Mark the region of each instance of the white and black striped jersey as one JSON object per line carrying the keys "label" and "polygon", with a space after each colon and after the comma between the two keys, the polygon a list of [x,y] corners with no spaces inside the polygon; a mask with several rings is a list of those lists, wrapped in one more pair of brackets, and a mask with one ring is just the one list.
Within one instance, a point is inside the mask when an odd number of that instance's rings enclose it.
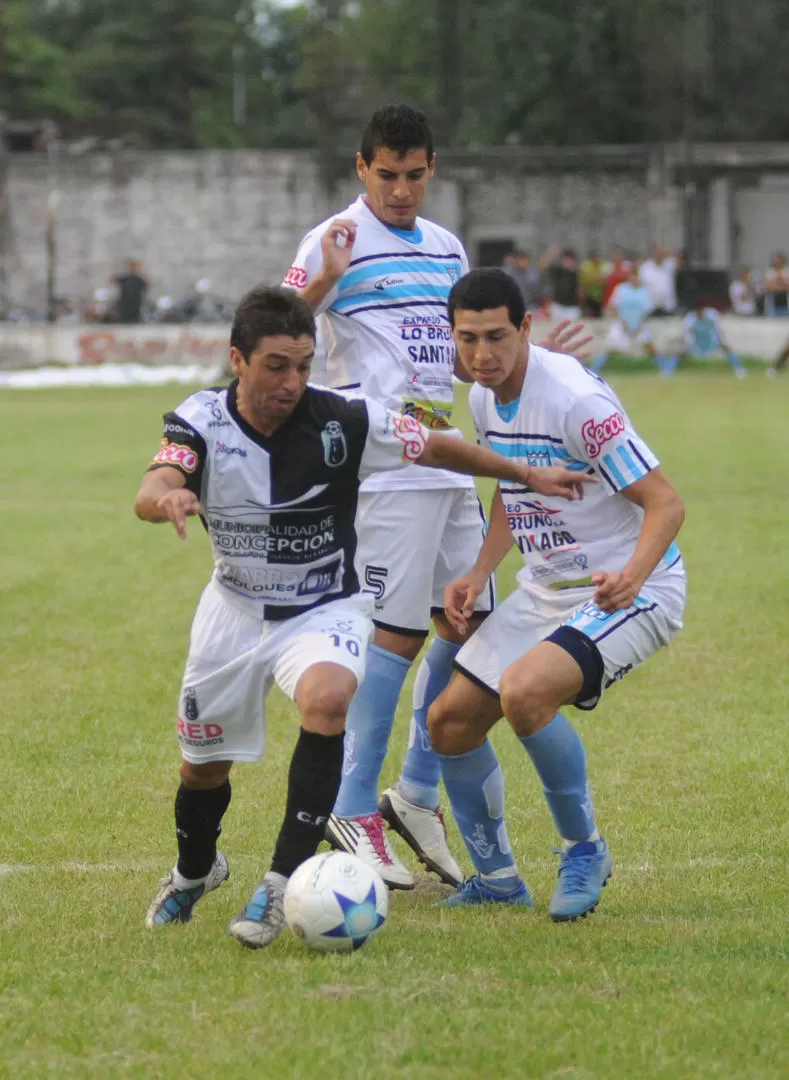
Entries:
{"label": "white and black striped jersey", "polygon": [[149,468],[174,467],[185,476],[188,488],[200,498],[203,520],[213,547],[215,581],[247,610],[265,619],[285,619],[360,590],[354,567],[356,540],[354,524],[360,480],[372,473],[410,464],[422,455],[428,436],[427,430],[412,417],[392,412],[364,397],[350,399],[327,389],[309,386],[293,414],[270,436],[261,435],[240,416],[236,401],[237,384],[195,392],[165,417],[162,443]]}

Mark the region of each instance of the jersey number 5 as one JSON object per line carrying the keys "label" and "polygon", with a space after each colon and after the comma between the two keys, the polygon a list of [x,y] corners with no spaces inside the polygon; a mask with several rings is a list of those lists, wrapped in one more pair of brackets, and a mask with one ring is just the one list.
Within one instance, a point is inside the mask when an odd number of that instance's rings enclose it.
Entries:
{"label": "jersey number 5", "polygon": [[386,587],[385,580],[388,575],[388,569],[384,567],[375,566],[367,564],[365,568],[365,586],[363,592],[372,593],[375,598],[379,600],[383,598]]}

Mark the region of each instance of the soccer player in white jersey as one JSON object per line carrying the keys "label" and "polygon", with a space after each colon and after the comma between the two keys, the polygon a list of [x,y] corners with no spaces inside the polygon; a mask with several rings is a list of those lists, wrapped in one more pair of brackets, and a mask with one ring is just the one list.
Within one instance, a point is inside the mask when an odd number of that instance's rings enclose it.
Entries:
{"label": "soccer player in white jersey", "polygon": [[290,763],[286,810],[270,868],[248,904],[230,923],[230,933],[250,948],[267,946],[283,929],[283,891],[290,873],[316,850],[339,788],[346,710],[364,673],[366,646],[372,634],[372,597],[359,593],[354,561],[356,538],[354,523],[360,479],[378,471],[414,464],[490,476],[528,479],[567,499],[580,494],[579,478],[565,469],[535,470],[454,438],[430,432],[412,417],[404,417],[362,397],[356,400],[307,384],[316,336],[310,305],[287,289],[261,287],[250,291],[237,308],[231,334],[232,385],[194,393],[165,417],[163,442],[142,482],[134,508],[148,522],[171,522],[184,539],[186,516],[199,514],[210,535],[215,570],[196,611],[179,703],[177,732],[183,760],[175,805],[178,863],[161,884],[146,917],[148,927],[190,921],[195,903],[229,877],[227,861],[215,845],[231,795],[229,775],[233,761],[254,762],[262,756],[265,734],[265,697],[275,681],[298,708],[302,728]]}
{"label": "soccer player in white jersey", "polygon": [[500,483],[494,497],[488,533],[479,556],[467,573],[447,588],[444,610],[459,632],[469,628],[469,615],[497,566],[514,544],[524,556],[516,590],[494,611],[458,653],[453,680],[429,711],[429,730],[457,822],[477,872],[446,902],[453,905],[495,902],[531,905],[531,897],[516,868],[504,820],[504,789],[501,771],[487,734],[502,715],[506,717],[536,767],[562,844],[558,883],[548,908],[553,921],[569,921],[593,911],[612,869],[612,858],[597,829],[581,740],[560,707],[594,708],[603,693],[668,642],[682,626],[686,575],[674,540],[684,518],[683,504],[608,385],[572,358],[529,344],[530,320],[516,284],[501,270],[472,271],[453,288],[448,302],[459,358],[476,381],[469,399],[480,443],[529,464],[559,464],[600,479],[581,503],[560,504],[537,496],[530,485]]}
{"label": "soccer player in white jersey", "polygon": [[[393,853],[382,828],[384,821],[403,836],[426,866],[448,883],[458,885],[463,873],[448,848],[439,805],[439,767],[427,735],[427,709],[452,676],[452,662],[462,641],[443,613],[443,588],[475,559],[484,535],[484,516],[470,478],[413,468],[367,478],[361,488],[357,526],[359,541],[357,564],[362,588],[374,597],[375,638],[368,652],[367,676],[349,711],[342,785],[326,834],[331,843],[373,864],[391,888],[413,889],[414,877]],[[403,104],[378,109],[364,131],[356,165],[366,192],[338,216],[321,223],[304,238],[284,283],[298,289],[316,311],[320,337],[327,351],[325,381],[331,388],[361,392],[388,407],[414,417],[431,430],[452,432],[454,351],[445,303],[451,286],[469,267],[459,238],[417,214],[436,165],[432,132],[424,114]],[[378,798],[377,787],[402,685],[428,634],[432,618],[436,633],[416,676],[409,748],[399,781]],[[472,626],[493,608],[492,582],[476,600]]]}

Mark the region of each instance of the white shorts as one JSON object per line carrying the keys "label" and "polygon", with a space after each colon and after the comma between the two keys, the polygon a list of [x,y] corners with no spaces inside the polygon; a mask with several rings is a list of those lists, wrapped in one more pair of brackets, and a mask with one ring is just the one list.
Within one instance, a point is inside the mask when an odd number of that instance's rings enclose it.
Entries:
{"label": "white shorts", "polygon": [[643,346],[652,343],[652,335],[648,327],[643,327],[639,330],[631,331],[626,327],[622,321],[617,319],[611,324],[605,345],[607,351],[628,353],[634,346]]}
{"label": "white shorts", "polygon": [[668,643],[681,628],[685,597],[685,576],[679,572],[648,581],[631,608],[610,614],[600,611],[591,600],[589,589],[572,589],[546,597],[519,587],[491,614],[458,653],[455,664],[460,671],[494,695],[498,695],[501,677],[508,668],[561,626],[571,627],[593,643],[602,663],[599,673],[599,684],[590,689],[586,686],[575,703],[578,708],[594,709],[604,691]]}
{"label": "white shorts", "polygon": [[281,621],[264,621],[238,609],[224,598],[221,587],[212,582],[205,588],[193,619],[189,650],[179,700],[177,734],[184,760],[196,764],[220,760],[253,762],[261,759],[265,742],[265,699],[274,681],[292,701],[299,678],[311,666],[325,661],[350,669],[360,683],[364,677],[366,650],[373,633],[370,597],[359,595],[330,602],[299,616]]}
{"label": "white shorts", "polygon": [[[474,489],[388,491],[360,493],[356,523],[358,542],[356,565],[361,589],[373,596],[375,625],[398,632],[420,634],[430,631],[431,614],[444,612],[443,594],[446,585],[469,571],[475,563],[484,538],[486,525],[483,510]],[[475,610],[488,612],[495,606],[492,582],[478,599]]]}

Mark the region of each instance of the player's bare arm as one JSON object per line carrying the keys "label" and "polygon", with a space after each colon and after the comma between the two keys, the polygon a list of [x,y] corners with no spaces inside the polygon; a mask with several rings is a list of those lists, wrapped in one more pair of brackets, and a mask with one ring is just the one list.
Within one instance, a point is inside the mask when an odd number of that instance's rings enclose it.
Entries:
{"label": "player's bare arm", "polygon": [[627,499],[642,508],[645,512],[638,543],[632,557],[621,572],[599,572],[592,575],[592,583],[598,587],[593,601],[606,613],[626,609],[632,606],[644,583],[657,566],[681,528],[685,515],[684,505],[679,495],[660,470],[656,469],[621,492]]}
{"label": "player's bare arm", "polygon": [[488,530],[478,557],[473,568],[466,574],[452,582],[446,588],[444,594],[444,612],[451,625],[463,636],[468,632],[470,619],[473,614],[476,600],[485,588],[491,576],[514,544],[514,539],[507,520],[505,508],[498,484],[491,503]]}
{"label": "player's bare arm", "polygon": [[200,501],[194,493],[186,489],[186,477],[177,469],[165,466],[149,472],[144,476],[134,504],[134,511],[140,519],[153,523],[171,522],[181,539],[186,539],[186,517],[200,514]]}
{"label": "player's bare arm", "polygon": [[321,270],[300,292],[313,309],[317,309],[348,268],[352,255],[353,245],[356,238],[357,225],[354,220],[338,218],[332,221],[322,238],[321,245],[323,260]]}
{"label": "player's bare arm", "polygon": [[502,456],[492,451],[458,438],[431,432],[421,456],[415,459],[417,464],[435,468],[445,468],[463,474],[522,483],[537,493],[574,500],[582,499],[584,484],[598,482],[596,477],[553,466],[537,468]]}

